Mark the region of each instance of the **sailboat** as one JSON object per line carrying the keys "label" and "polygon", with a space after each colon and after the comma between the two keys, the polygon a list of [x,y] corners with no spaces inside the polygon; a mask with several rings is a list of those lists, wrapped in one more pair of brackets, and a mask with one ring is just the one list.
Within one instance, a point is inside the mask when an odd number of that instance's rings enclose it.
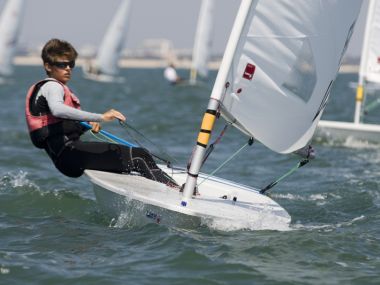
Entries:
{"label": "sailboat", "polygon": [[5,82],[7,77],[13,73],[13,62],[16,46],[20,32],[21,22],[23,18],[24,6],[24,0],[8,0],[6,4],[0,17],[0,81]]}
{"label": "sailboat", "polygon": [[374,143],[380,143],[380,124],[363,123],[364,109],[364,104],[369,85],[372,84],[371,90],[376,86],[377,90],[380,90],[380,62],[380,1],[376,0],[370,0],[368,7],[365,29],[364,40],[361,57],[358,82],[356,96],[355,112],[353,122],[333,121],[320,120],[318,128],[318,135],[330,139],[340,141],[354,140],[355,141],[364,141]]}
{"label": "sailboat", "polygon": [[181,86],[189,86],[207,87],[200,79],[207,79],[209,70],[208,66],[212,41],[212,37],[214,22],[215,4],[215,0],[202,0],[199,14],[197,24],[192,55],[189,80],[173,80],[176,76],[174,72],[170,70],[174,68],[174,66],[171,62],[165,70],[164,76],[172,85]]}
{"label": "sailboat", "polygon": [[130,0],[122,0],[119,7],[108,28],[99,48],[95,61],[84,64],[83,69],[84,77],[88,79],[103,82],[124,82],[123,77],[118,76],[119,69],[118,66],[118,62],[120,58],[126,35],[130,10]]}
{"label": "sailboat", "polygon": [[105,211],[113,215],[126,215],[130,217],[140,218],[140,222],[152,221],[158,223],[173,225],[181,224],[205,224],[220,229],[271,229],[280,230],[289,228],[291,217],[285,209],[258,189],[202,173],[200,170],[217,116],[220,111],[224,119],[249,137],[259,141],[274,152],[288,154],[304,148],[311,139],[326,105],[331,86],[338,72],[343,54],[347,46],[361,6],[361,1],[353,0],[324,0],[320,1],[308,0],[242,0],[231,33],[200,129],[194,151],[188,168],[161,166],[163,170],[175,179],[179,184],[183,184],[182,192],[136,175],[127,175],[85,170],[93,185],[96,198]]}
{"label": "sailboat", "polygon": [[214,24],[214,20],[215,0],[202,0],[202,2],[197,24],[195,40],[193,49],[189,83],[193,85],[197,83],[197,77],[207,78],[208,74],[208,65],[210,54],[211,45],[212,41],[211,40],[213,29]]}

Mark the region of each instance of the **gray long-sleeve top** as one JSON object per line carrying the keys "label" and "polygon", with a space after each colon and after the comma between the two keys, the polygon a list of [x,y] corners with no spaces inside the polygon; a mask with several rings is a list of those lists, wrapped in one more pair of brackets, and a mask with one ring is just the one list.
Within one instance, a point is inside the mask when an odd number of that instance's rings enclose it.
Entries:
{"label": "gray long-sleeve top", "polygon": [[81,121],[98,122],[102,122],[102,114],[94,113],[89,112],[73,108],[64,104],[64,89],[62,85],[57,82],[53,81],[47,81],[41,88],[37,94],[37,98],[42,95],[46,98],[49,108],[52,114],[56,117],[64,119],[68,119]]}

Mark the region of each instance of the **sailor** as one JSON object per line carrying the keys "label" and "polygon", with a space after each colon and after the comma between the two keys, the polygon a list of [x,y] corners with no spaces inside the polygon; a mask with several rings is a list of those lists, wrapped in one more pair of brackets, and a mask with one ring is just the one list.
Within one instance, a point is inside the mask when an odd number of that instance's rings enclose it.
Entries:
{"label": "sailor", "polygon": [[174,64],[170,64],[165,68],[164,72],[164,76],[165,78],[170,84],[174,85],[181,81],[181,79],[178,75],[175,69]]}
{"label": "sailor", "polygon": [[25,113],[31,141],[37,147],[45,150],[58,170],[65,175],[71,177],[78,177],[82,175],[85,169],[89,169],[119,173],[129,173],[133,171],[138,172],[146,178],[173,186],[177,186],[174,180],[158,167],[150,154],[143,148],[126,146],[107,142],[98,142],[82,141],[80,137],[86,131],[79,122],[86,121],[92,126],[92,132],[100,132],[100,122],[116,120],[126,121],[126,117],[117,110],[111,109],[102,114],[88,112],[81,110],[79,101],[67,85],[71,77],[75,62],[78,54],[72,45],[65,41],[57,39],[51,39],[44,46],[41,54],[44,68],[48,77],[30,87],[26,99]]}

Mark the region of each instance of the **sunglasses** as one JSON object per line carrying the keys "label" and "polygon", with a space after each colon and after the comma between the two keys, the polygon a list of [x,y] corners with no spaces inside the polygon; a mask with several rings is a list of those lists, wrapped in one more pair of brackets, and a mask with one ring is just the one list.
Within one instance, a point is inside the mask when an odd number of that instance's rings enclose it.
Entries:
{"label": "sunglasses", "polygon": [[54,66],[61,69],[65,69],[66,67],[70,67],[72,70],[75,66],[75,61],[58,61],[56,62],[51,62],[50,65]]}

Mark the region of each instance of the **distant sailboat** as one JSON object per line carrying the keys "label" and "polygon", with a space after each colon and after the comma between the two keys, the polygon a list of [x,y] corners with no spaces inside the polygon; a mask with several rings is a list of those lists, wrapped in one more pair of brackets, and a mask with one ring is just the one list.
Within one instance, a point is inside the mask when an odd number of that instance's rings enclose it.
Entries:
{"label": "distant sailboat", "polygon": [[179,77],[176,73],[173,63],[170,63],[164,71],[164,78],[173,85],[185,86],[194,85],[203,85],[198,79],[206,79],[209,71],[208,66],[210,55],[210,51],[212,43],[212,36],[214,21],[215,0],[202,0],[200,11],[198,17],[197,26],[194,41],[190,71],[190,76],[189,80],[185,80]]}
{"label": "distant sailboat", "polygon": [[319,122],[318,129],[318,136],[326,137],[330,139],[344,141],[351,139],[362,141],[366,141],[374,143],[380,143],[380,124],[371,124],[363,122],[364,108],[364,104],[368,88],[368,84],[371,84],[371,91],[375,88],[380,91],[380,4],[380,0],[370,0],[368,8],[363,45],[360,64],[359,77],[357,88],[355,111],[353,122],[330,121],[322,120]]}
{"label": "distant sailboat", "polygon": [[123,78],[118,75],[119,69],[118,64],[121,54],[123,46],[125,41],[129,18],[131,1],[129,0],[123,0],[118,8],[116,13],[110,24],[99,48],[95,61],[83,66],[83,71],[85,78],[97,81],[106,82],[122,82]]}
{"label": "distant sailboat", "polygon": [[0,19],[0,75],[1,81],[5,81],[5,77],[10,76],[13,72],[13,62],[16,46],[20,32],[21,22],[23,18],[24,6],[24,0],[8,0],[1,14]]}
{"label": "distant sailboat", "polygon": [[214,23],[215,0],[202,0],[201,8],[199,13],[197,26],[196,33],[193,50],[192,59],[191,69],[190,74],[190,84],[195,84],[197,81],[197,77],[207,78],[208,74],[208,66],[212,41],[212,35]]}
{"label": "distant sailboat", "polygon": [[253,138],[277,153],[291,153],[305,148],[312,137],[327,102],[330,92],[330,88],[337,75],[343,54],[348,44],[362,1],[352,0],[242,0],[202,122],[193,154],[188,169],[160,166],[180,184],[184,183],[182,192],[137,175],[126,175],[89,170],[85,170],[94,185],[94,191],[98,202],[112,215],[126,214],[139,217],[141,222],[150,221],[169,225],[203,223],[224,229],[287,229],[291,219],[287,211],[269,197],[263,194],[266,187],[262,191],[230,181],[200,173],[200,169],[204,161],[212,130],[220,112],[224,119],[247,136],[247,145],[253,143]]}

